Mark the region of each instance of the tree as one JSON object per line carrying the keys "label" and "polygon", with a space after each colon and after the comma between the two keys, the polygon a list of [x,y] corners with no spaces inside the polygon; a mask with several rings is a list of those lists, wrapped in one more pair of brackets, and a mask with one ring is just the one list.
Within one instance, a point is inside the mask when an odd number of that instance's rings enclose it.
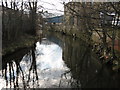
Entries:
{"label": "tree", "polygon": [[30,18],[31,28],[35,36],[36,32],[36,22],[37,16],[36,18],[37,13],[36,15],[37,9],[37,0],[36,0],[32,2],[30,2],[30,0],[29,0],[28,4],[29,2],[30,12],[29,14]]}
{"label": "tree", "polygon": [[[87,35],[90,36],[86,38],[91,38],[91,35],[95,33],[96,35],[97,33],[99,37],[97,38],[100,38],[100,43],[99,45],[103,47],[102,52],[99,52],[104,56],[106,56],[108,53],[108,48],[111,47],[108,44],[108,37],[112,43],[112,49],[109,53],[112,53],[112,57],[115,58],[116,56],[115,57],[114,45],[116,37],[116,33],[119,27],[118,22],[120,17],[119,16],[120,12],[119,12],[120,10],[116,8],[119,8],[120,2],[113,2],[115,3],[107,2],[93,2],[95,3],[88,2],[84,3],[86,2],[69,2],[68,4],[64,4],[68,9],[68,11],[64,11],[66,12],[64,13],[69,12],[69,15],[72,15],[74,17],[79,17],[80,22],[81,21],[80,25],[77,26],[82,27],[83,27],[84,31],[82,30],[80,31],[85,32],[83,33]],[[114,13],[116,15],[111,15]],[[116,22],[117,20],[117,24]]]}

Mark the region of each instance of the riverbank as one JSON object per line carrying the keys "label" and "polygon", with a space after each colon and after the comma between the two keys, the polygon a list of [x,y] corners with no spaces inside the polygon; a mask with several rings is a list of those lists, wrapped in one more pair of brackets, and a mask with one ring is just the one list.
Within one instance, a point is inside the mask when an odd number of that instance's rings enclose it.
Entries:
{"label": "riverbank", "polygon": [[37,38],[38,37],[27,34],[25,34],[20,37],[18,38],[20,39],[10,42],[12,41],[4,41],[3,39],[2,45],[3,43],[2,48],[2,56],[13,53],[14,52],[20,49],[25,48],[31,47],[35,42],[35,41]]}
{"label": "riverbank", "polygon": [[79,38],[86,42],[86,43],[90,44],[94,44],[95,42],[90,38],[91,37],[87,35],[79,30],[76,29],[78,28],[74,28],[76,27],[69,29],[71,30],[68,29],[67,31],[65,26],[61,24],[62,25],[46,25],[46,30],[49,31],[57,32],[62,34],[63,35],[70,36],[74,38]]}

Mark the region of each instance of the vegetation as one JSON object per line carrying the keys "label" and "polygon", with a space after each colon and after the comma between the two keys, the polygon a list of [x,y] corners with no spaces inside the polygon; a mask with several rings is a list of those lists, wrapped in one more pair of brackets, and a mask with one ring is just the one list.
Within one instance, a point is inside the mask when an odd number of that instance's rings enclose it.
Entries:
{"label": "vegetation", "polygon": [[[81,33],[83,33],[90,37],[85,37],[89,39],[92,37],[90,36],[96,35],[99,39],[99,43],[95,43],[94,48],[94,50],[97,46],[97,50],[95,50],[99,57],[101,59],[106,61],[107,59],[110,62],[116,59],[119,59],[116,52],[115,51],[115,40],[118,40],[117,35],[117,34],[119,31],[119,27],[120,27],[119,23],[120,15],[120,9],[119,11],[120,2],[107,2],[101,3],[103,2],[91,3],[86,3],[84,2],[80,3],[72,2],[64,5],[66,6],[68,11],[65,12],[71,12],[68,14],[73,15],[69,17],[76,17],[78,21],[79,21],[83,22],[79,24],[78,27],[82,27]],[[72,7],[75,6],[77,7]]]}
{"label": "vegetation", "polygon": [[[35,39],[34,37],[35,37],[37,30],[36,31],[38,24],[37,26],[36,22],[39,24],[37,17],[42,16],[39,14],[38,16],[37,11],[37,0],[33,1],[35,2],[30,2],[30,0],[27,2],[26,2],[22,0],[22,2],[19,2],[11,0],[11,2],[10,2],[6,0],[4,1],[2,1],[2,12],[3,10],[2,15],[2,34],[3,32],[2,36],[3,42],[2,41],[3,47],[3,53],[2,53],[3,55],[9,52],[13,52],[15,49],[20,48],[26,47],[26,45],[25,44],[30,42],[31,41],[31,37],[33,39]],[[32,37],[30,36],[34,36]],[[27,40],[24,40],[25,39]],[[33,40],[32,41],[33,43]]]}

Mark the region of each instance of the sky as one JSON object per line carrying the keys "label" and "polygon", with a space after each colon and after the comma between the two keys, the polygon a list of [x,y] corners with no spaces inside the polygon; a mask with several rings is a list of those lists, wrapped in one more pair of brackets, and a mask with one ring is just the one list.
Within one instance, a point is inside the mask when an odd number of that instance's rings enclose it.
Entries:
{"label": "sky", "polygon": [[[38,6],[42,6],[44,8],[39,7],[41,8],[38,10],[42,10],[45,11],[43,12],[48,11],[48,13],[50,13],[60,16],[58,15],[63,15],[64,13],[64,7],[63,2],[67,2],[66,3],[71,0],[38,0]],[[15,1],[20,2],[23,1],[21,0],[16,0]],[[11,0],[7,0],[9,3]],[[28,1],[29,0],[22,0],[24,1]],[[35,0],[31,0],[29,1],[34,1]],[[7,1],[5,0],[4,0],[2,1]],[[1,1],[0,4],[1,6]],[[13,0],[11,1],[13,1],[15,0]]]}
{"label": "sky", "polygon": [[56,15],[63,15],[64,13],[64,7],[63,2],[66,2],[67,4],[68,0],[39,0],[39,1],[38,5],[42,5],[44,7],[43,10],[44,11],[48,11],[48,13],[52,13]]}

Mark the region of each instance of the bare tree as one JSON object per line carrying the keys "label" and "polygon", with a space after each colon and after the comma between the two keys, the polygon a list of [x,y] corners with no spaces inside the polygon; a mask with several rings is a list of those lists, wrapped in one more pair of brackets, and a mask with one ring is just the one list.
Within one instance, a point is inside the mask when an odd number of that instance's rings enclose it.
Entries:
{"label": "bare tree", "polygon": [[[77,17],[76,16],[80,18],[79,20],[83,23],[78,26],[82,27],[81,25],[83,25],[83,27],[85,34],[89,36],[89,37],[86,38],[91,38],[91,35],[96,32],[96,35],[97,33],[99,37],[97,38],[100,38],[100,44],[103,48],[102,52],[99,52],[105,56],[106,56],[108,52],[111,53],[113,58],[117,57],[115,55],[115,51],[114,47],[115,45],[116,33],[119,27],[118,23],[119,19],[120,10],[118,9],[117,11],[117,7],[118,8],[120,4],[119,2],[113,3],[103,2],[105,3],[100,2],[98,3],[94,3],[86,2],[88,3],[83,2],[79,3],[81,2],[72,2],[68,3],[71,4],[70,6],[67,4],[64,4],[68,9],[69,10],[64,12],[70,12],[69,15],[70,13],[73,17]],[[109,46],[110,48],[108,41],[108,37],[112,43],[111,48],[112,46],[112,51],[108,51]],[[116,15],[112,15],[113,12]],[[77,3],[76,5],[72,5],[73,4],[74,4]],[[117,20],[117,24],[116,22]],[[78,8],[80,9],[77,9]]]}
{"label": "bare tree", "polygon": [[30,12],[30,17],[31,27],[33,31],[34,34],[36,34],[36,22],[37,16],[36,18],[37,13],[36,15],[37,9],[37,0],[36,0],[32,2],[30,2],[30,0],[29,0],[28,4],[29,2]]}

